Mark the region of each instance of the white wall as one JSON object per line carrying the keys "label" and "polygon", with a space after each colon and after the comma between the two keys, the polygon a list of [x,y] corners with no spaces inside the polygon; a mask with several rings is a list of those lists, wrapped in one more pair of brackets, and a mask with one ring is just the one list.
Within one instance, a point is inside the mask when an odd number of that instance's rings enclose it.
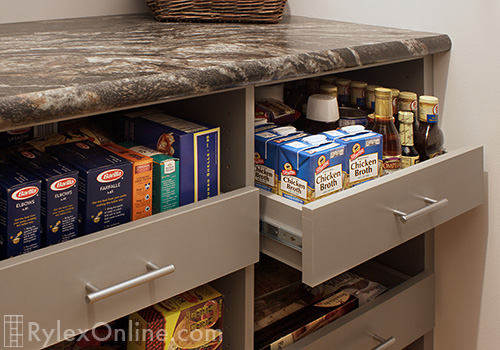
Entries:
{"label": "white wall", "polygon": [[497,328],[500,323],[500,275],[496,270],[500,265],[500,216],[493,214],[500,211],[500,171],[497,154],[500,144],[498,136],[498,111],[500,71],[498,61],[500,54],[498,34],[500,30],[500,1],[492,0],[473,1],[455,0],[408,0],[404,1],[392,0],[288,0],[288,10],[291,14],[369,24],[382,25],[450,34],[453,44],[451,53],[439,55],[435,61],[435,94],[441,99],[440,110],[447,148],[454,149],[469,143],[483,144],[485,148],[485,166],[488,182],[487,204],[443,225],[436,230],[437,320],[435,335],[435,349],[440,350],[498,350],[500,342],[500,333]]}

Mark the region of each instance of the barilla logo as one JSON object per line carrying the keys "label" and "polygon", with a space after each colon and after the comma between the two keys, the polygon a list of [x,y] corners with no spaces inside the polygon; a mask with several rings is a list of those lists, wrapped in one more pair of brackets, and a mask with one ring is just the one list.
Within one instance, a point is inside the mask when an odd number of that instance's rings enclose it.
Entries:
{"label": "barilla logo", "polygon": [[25,133],[31,130],[31,127],[27,127],[29,128],[24,128],[12,130],[6,131],[7,134],[13,135],[17,135]]}
{"label": "barilla logo", "polygon": [[35,157],[35,155],[31,152],[27,151],[23,151],[21,152],[22,156],[24,156],[26,158],[30,159],[34,159]]}
{"label": "barilla logo", "polygon": [[122,177],[124,173],[124,171],[120,169],[113,169],[100,173],[97,177],[97,181],[101,183],[105,183],[112,182]]}
{"label": "barilla logo", "polygon": [[61,191],[67,189],[71,187],[76,183],[76,179],[74,178],[63,178],[51,184],[50,189],[54,191]]}
{"label": "barilla logo", "polygon": [[33,186],[29,186],[18,190],[14,192],[11,196],[12,199],[17,200],[24,200],[32,197],[36,195],[39,191],[38,187]]}

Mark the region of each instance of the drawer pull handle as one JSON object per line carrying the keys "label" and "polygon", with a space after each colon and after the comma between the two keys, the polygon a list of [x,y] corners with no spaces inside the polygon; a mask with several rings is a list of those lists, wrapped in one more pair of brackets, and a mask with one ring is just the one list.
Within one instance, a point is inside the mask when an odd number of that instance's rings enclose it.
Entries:
{"label": "drawer pull handle", "polygon": [[373,338],[377,339],[376,340],[381,342],[382,343],[371,349],[372,350],[382,350],[386,349],[390,346],[396,343],[396,338],[392,337],[385,339],[377,335],[373,334],[372,333]]}
{"label": "drawer pull handle", "polygon": [[148,272],[144,274],[119,283],[103,289],[99,289],[90,283],[86,284],[85,288],[88,293],[85,297],[85,301],[90,304],[129,289],[151,281],[171,273],[175,272],[175,266],[172,264],[161,268],[150,262],[146,265]]}
{"label": "drawer pull handle", "polygon": [[404,223],[422,216],[432,212],[447,205],[449,201],[445,198],[438,201],[430,198],[425,197],[424,200],[428,205],[422,208],[410,213],[405,213],[397,210],[393,210],[394,216],[399,216],[401,221]]}

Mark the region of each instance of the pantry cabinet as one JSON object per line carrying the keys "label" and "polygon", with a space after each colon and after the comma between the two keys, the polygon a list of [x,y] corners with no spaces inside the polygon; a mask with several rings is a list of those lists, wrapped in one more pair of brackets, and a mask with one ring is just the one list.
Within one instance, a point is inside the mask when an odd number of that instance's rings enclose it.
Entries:
{"label": "pantry cabinet", "polygon": [[[0,51],[0,131],[31,126],[41,130],[59,121],[89,117],[107,118],[111,113],[157,105],[171,113],[220,126],[220,171],[221,195],[0,262],[2,315],[22,315],[23,334],[12,333],[16,325],[5,322],[0,335],[5,340],[22,342],[25,349],[37,349],[64,339],[64,330],[79,332],[123,316],[207,282],[225,295],[224,325],[224,349],[253,349],[253,267],[261,252],[301,270],[303,282],[312,287],[349,269],[392,287],[387,293],[290,346],[290,349],[323,349],[334,345],[340,349],[431,349],[434,315],[433,228],[483,203],[483,147],[470,144],[434,159],[303,206],[253,186],[253,121],[255,89],[261,86],[334,74],[427,94],[433,93],[432,57],[452,48],[447,35],[297,17],[285,19],[278,25],[235,24],[157,23],[147,15],[135,15],[74,19],[2,25]],[[48,338],[32,336],[35,322],[40,330],[57,330]]]}

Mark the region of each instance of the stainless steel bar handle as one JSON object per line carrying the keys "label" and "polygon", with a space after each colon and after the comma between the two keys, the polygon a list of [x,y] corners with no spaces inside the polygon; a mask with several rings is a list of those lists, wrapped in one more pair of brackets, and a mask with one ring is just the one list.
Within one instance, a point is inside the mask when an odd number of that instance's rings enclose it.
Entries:
{"label": "stainless steel bar handle", "polygon": [[96,287],[90,283],[86,284],[85,288],[88,293],[85,297],[85,301],[90,304],[116,294],[135,287],[174,272],[176,267],[172,264],[161,268],[150,262],[147,262],[146,266],[149,272],[144,274],[102,289]]}
{"label": "stainless steel bar handle", "polygon": [[391,336],[390,338],[386,339],[374,334],[372,334],[373,338],[374,338],[382,343],[371,349],[372,350],[382,350],[386,349],[392,345],[396,343],[396,338],[395,338]]}
{"label": "stainless steel bar handle", "polygon": [[430,205],[428,205],[422,208],[410,213],[405,213],[397,210],[393,210],[394,215],[400,217],[400,220],[404,223],[422,216],[432,212],[447,205],[449,201],[445,198],[438,201],[430,198],[424,197],[424,201]]}

